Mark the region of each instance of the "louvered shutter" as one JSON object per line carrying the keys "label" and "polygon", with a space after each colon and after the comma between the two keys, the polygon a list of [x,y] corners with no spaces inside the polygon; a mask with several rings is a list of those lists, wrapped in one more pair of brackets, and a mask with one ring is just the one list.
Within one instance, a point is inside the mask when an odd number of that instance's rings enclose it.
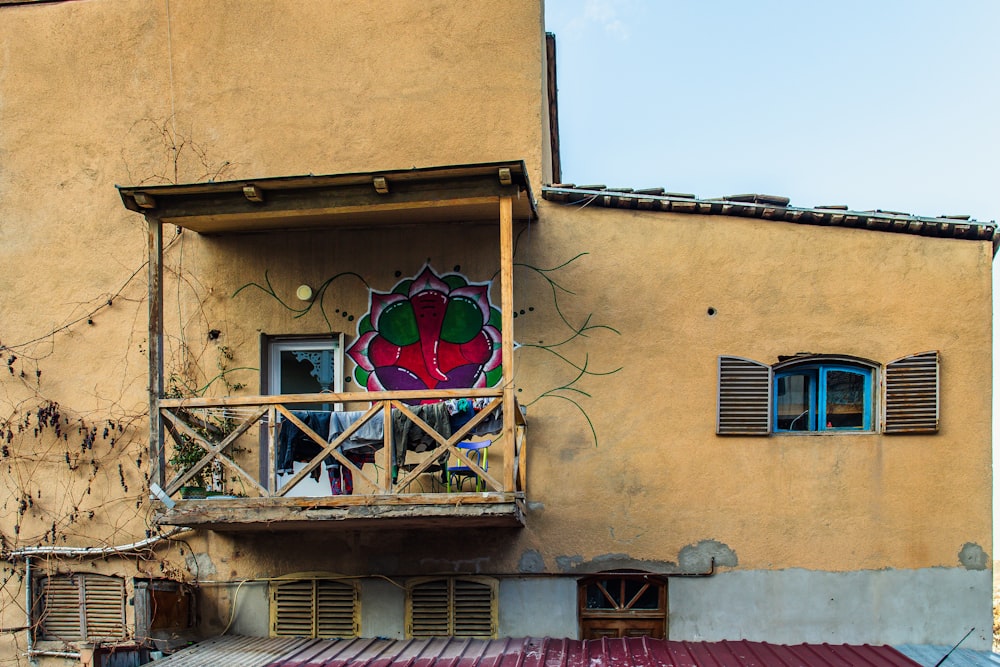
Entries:
{"label": "louvered shutter", "polygon": [[300,580],[275,583],[272,587],[272,636],[317,637],[356,637],[358,632],[357,609],[357,590],[354,585],[333,580]]}
{"label": "louvered shutter", "polygon": [[356,612],[357,602],[357,589],[354,585],[332,580],[317,580],[316,585],[316,636],[326,638],[338,637],[342,638],[358,636],[358,628]]}
{"label": "louvered shutter", "polygon": [[54,576],[41,579],[40,586],[39,607],[37,613],[40,623],[41,635],[46,638],[70,641],[82,639],[82,626],[80,589],[76,578],[69,576]]}
{"label": "louvered shutter", "polygon": [[79,574],[70,576],[52,576],[40,580],[39,606],[37,611],[41,633],[44,638],[72,641],[89,640],[93,641],[119,639],[126,636],[124,613],[125,589],[124,580],[120,578],[90,574]]}
{"label": "louvered shutter", "polygon": [[125,588],[123,578],[89,575],[81,575],[84,595],[84,615],[88,640],[112,639],[125,637],[124,612]]}
{"label": "louvered shutter", "polygon": [[886,365],[883,419],[883,431],[888,434],[899,433],[937,433],[939,421],[939,360],[937,351],[930,351],[895,360]]}
{"label": "louvered shutter", "polygon": [[309,580],[284,582],[275,584],[272,590],[272,635],[277,636],[313,637],[313,581]]}
{"label": "louvered shutter", "polygon": [[488,638],[494,636],[494,592],[495,586],[490,584],[496,582],[485,582],[478,580],[456,579],[453,583],[453,635],[457,637],[483,637]]}
{"label": "louvered shutter", "polygon": [[409,591],[408,604],[409,635],[415,638],[439,636],[446,636],[450,635],[449,592],[449,582],[446,578],[418,583],[412,586]]}
{"label": "louvered shutter", "polygon": [[482,577],[468,578],[419,580],[409,585],[407,600],[407,635],[414,638],[444,636],[491,638],[496,636],[496,610],[497,582],[493,579]]}
{"label": "louvered shutter", "polygon": [[729,356],[720,356],[718,364],[718,386],[717,435],[768,435],[771,430],[771,396],[772,374],[770,366],[745,358]]}

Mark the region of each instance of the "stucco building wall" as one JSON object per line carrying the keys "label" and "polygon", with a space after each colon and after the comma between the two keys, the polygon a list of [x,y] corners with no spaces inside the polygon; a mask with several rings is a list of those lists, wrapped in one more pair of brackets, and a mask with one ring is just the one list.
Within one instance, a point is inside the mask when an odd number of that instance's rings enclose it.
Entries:
{"label": "stucco building wall", "polygon": [[[501,627],[572,629],[577,574],[618,568],[705,574],[715,559],[716,578],[670,580],[670,637],[683,639],[748,638],[776,641],[948,641],[955,628],[921,621],[910,631],[870,601],[901,589],[926,621],[944,608],[960,627],[988,627],[991,477],[991,245],[983,242],[698,215],[597,210],[539,202],[537,222],[516,221],[515,382],[530,423],[527,526],[517,531],[468,530],[460,540],[434,533],[320,530],[299,535],[192,533],[145,558],[87,561],[87,571],[200,580],[208,627],[225,627],[239,581],[312,571],[402,577],[444,572],[501,575]],[[9,369],[0,386],[6,424],[0,527],[6,546],[124,544],[148,532],[145,222],[123,208],[112,184],[168,183],[524,159],[536,192],[549,179],[540,6],[530,0],[460,9],[448,1],[341,4],[104,0],[0,7],[0,340]],[[492,224],[443,225],[208,238],[167,228],[166,365],[179,389],[253,394],[260,390],[260,334],[345,333],[351,343],[371,290],[384,291],[427,266],[480,282],[496,278],[499,234]],[[928,349],[941,354],[941,429],[936,435],[828,434],[720,438],[715,432],[718,355],[739,355],[767,363],[800,352],[855,355],[880,364]],[[398,631],[396,591],[370,582],[365,632]],[[5,571],[3,627],[17,627],[24,621],[22,564]],[[297,318],[294,289],[339,275],[312,311]],[[234,628],[258,631],[263,586],[245,585],[246,614],[236,613]],[[810,616],[817,592],[836,588],[862,607],[860,615],[839,604]],[[734,598],[759,607],[769,600],[792,613],[765,615],[749,626]],[[75,571],[79,563],[42,558],[37,571]],[[8,655],[25,649],[22,637],[2,639]],[[524,596],[536,576],[547,603]],[[36,410],[56,404],[58,429]]]}

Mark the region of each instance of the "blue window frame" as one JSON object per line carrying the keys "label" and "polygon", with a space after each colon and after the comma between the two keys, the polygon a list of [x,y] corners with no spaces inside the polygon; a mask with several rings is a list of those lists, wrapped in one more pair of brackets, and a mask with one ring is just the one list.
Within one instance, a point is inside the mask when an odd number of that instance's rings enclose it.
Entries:
{"label": "blue window frame", "polygon": [[864,366],[839,363],[811,363],[790,367],[774,373],[774,428],[776,432],[858,431],[872,431],[872,369]]}

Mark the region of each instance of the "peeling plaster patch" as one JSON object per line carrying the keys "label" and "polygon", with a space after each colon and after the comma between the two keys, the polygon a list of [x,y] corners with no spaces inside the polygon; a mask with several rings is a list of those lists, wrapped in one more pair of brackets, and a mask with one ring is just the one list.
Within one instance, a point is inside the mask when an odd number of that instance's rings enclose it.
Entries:
{"label": "peeling plaster patch", "polygon": [[989,561],[988,554],[978,545],[972,542],[964,544],[958,555],[961,564],[968,570],[985,570]]}
{"label": "peeling plaster patch", "polygon": [[544,503],[536,501],[529,501],[527,504],[527,508],[531,511],[544,511],[545,507]]}
{"label": "peeling plaster patch", "polygon": [[207,553],[202,552],[195,554],[188,554],[185,558],[186,565],[189,571],[199,578],[206,575],[213,575],[217,573],[216,567]]}
{"label": "peeling plaster patch", "polygon": [[728,545],[714,540],[703,540],[695,544],[686,546],[679,552],[678,559],[681,570],[688,572],[708,572],[712,567],[711,558],[715,558],[715,566],[736,567],[738,563],[737,555]]}
{"label": "peeling plaster patch", "polygon": [[480,574],[490,563],[490,557],[488,557],[450,561],[432,558],[424,559],[420,561],[421,566],[427,569],[441,571],[448,571],[449,569],[455,573],[467,573]]}
{"label": "peeling plaster patch", "polygon": [[518,566],[518,571],[522,573],[542,573],[545,569],[544,561],[540,553],[536,550],[531,549],[524,552],[521,557]]}
{"label": "peeling plaster patch", "polygon": [[583,557],[579,555],[573,556],[560,556],[556,557],[556,563],[559,570],[563,572],[570,572],[575,570],[584,562]]}
{"label": "peeling plaster patch", "polygon": [[630,557],[626,554],[615,553],[597,556],[586,563],[581,556],[562,556],[556,558],[556,564],[561,572],[595,573],[606,571],[635,570],[664,573],[680,572],[676,563],[665,561],[637,560]]}

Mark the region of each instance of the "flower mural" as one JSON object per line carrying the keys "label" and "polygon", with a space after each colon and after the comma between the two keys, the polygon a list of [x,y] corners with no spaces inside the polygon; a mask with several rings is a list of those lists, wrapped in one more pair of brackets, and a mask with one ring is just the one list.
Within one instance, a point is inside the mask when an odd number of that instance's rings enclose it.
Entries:
{"label": "flower mural", "polygon": [[356,364],[355,379],[370,391],[463,388],[479,388],[495,386],[502,377],[501,358],[500,311],[489,302],[489,283],[471,283],[462,275],[455,273],[439,276],[428,264],[416,278],[402,280],[388,293],[369,291],[369,312],[358,322],[357,339],[346,352]]}

